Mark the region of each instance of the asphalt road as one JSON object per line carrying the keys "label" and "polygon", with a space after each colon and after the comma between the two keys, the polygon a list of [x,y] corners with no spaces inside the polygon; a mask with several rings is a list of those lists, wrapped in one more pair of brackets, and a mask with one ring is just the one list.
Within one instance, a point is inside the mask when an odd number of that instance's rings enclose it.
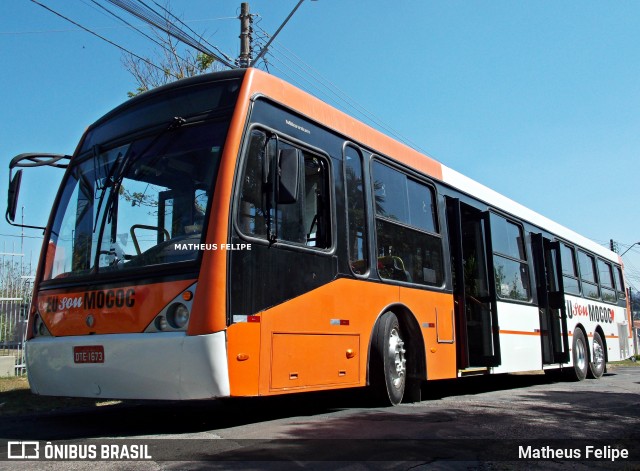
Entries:
{"label": "asphalt road", "polygon": [[[640,469],[640,462],[611,457],[614,449],[628,449],[633,460],[640,460],[640,368],[615,368],[599,380],[567,382],[542,374],[466,378],[425,384],[422,402],[389,408],[368,407],[362,391],[344,391],[216,401],[131,403],[92,409],[3,418],[0,422],[0,459],[7,457],[5,440],[40,441],[42,453],[46,440],[55,444],[94,445],[98,448],[103,444],[146,444],[151,459],[142,461],[52,462],[0,461],[0,469],[91,469],[95,471],[114,469],[168,470],[181,469],[479,469]],[[576,451],[582,455],[571,460],[557,454]],[[596,453],[601,453],[603,459],[593,461]]]}

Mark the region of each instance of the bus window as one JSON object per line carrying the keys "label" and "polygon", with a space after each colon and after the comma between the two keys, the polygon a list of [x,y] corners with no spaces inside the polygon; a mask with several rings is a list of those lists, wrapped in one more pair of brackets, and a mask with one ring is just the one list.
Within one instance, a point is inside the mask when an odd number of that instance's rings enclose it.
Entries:
{"label": "bus window", "polygon": [[626,293],[624,281],[621,267],[617,266],[615,267],[616,273],[616,278],[615,278],[618,297],[618,298],[622,300],[626,299]]}
{"label": "bus window", "polygon": [[345,188],[347,208],[348,241],[349,247],[349,263],[353,272],[358,275],[362,275],[366,273],[369,268],[367,246],[366,215],[364,194],[363,163],[361,153],[353,147],[346,146],[344,159],[345,167]]}
{"label": "bus window", "polygon": [[598,265],[598,271],[601,291],[602,293],[602,300],[607,302],[616,303],[616,294],[614,286],[613,270],[611,264],[602,260],[598,259],[597,263]]}
{"label": "bus window", "polygon": [[378,272],[381,278],[436,286],[441,286],[444,278],[442,244],[440,236],[434,233],[437,229],[435,221],[435,196],[433,190],[426,185],[408,178],[407,176],[375,160],[373,167],[373,173],[376,213],[376,227],[378,260],[377,262]]}
{"label": "bus window", "polygon": [[[255,130],[251,133],[242,181],[238,220],[240,228],[245,234],[267,240],[271,238],[275,240],[288,242],[309,247],[326,248],[330,247],[330,220],[328,190],[328,162],[323,158],[282,141],[276,143],[275,139],[267,139],[264,132]],[[304,163],[299,175],[298,194],[295,203],[275,205],[272,189],[274,163],[269,156],[275,156],[276,144],[278,150],[289,149],[298,149],[302,154]]]}
{"label": "bus window", "polygon": [[52,229],[51,243],[52,262],[46,279],[61,278],[170,263],[196,261],[199,250],[182,248],[183,244],[199,243],[202,239],[205,212],[214,183],[225,131],[222,124],[199,124],[174,129],[155,135],[133,140],[126,145],[83,155],[73,164],[65,185]]}
{"label": "bus window", "polygon": [[523,301],[531,301],[529,270],[526,260],[523,232],[521,227],[494,213],[491,213],[491,233],[494,255],[493,259],[497,293],[502,298]]}
{"label": "bus window", "polygon": [[594,257],[579,250],[578,253],[578,259],[584,296],[594,299],[599,299],[600,295],[596,277],[595,262]]}
{"label": "bus window", "polygon": [[267,238],[267,220],[266,213],[268,206],[265,185],[267,181],[268,171],[266,162],[267,146],[267,138],[264,132],[255,130],[251,132],[247,154],[245,160],[245,170],[243,175],[239,211],[239,222],[240,228],[243,233],[261,238]]}
{"label": "bus window", "polygon": [[580,295],[580,290],[579,279],[574,248],[562,243],[560,244],[561,250],[561,258],[564,290],[566,293]]}

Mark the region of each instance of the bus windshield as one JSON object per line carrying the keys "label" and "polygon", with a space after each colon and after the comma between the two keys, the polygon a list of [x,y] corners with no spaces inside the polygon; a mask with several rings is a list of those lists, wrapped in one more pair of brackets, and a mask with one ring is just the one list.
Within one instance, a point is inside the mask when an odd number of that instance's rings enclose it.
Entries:
{"label": "bus windshield", "polygon": [[80,156],[70,168],[55,215],[48,247],[45,279],[57,279],[174,263],[195,261],[199,253],[195,250],[179,250],[187,245],[202,243],[205,226],[205,214],[214,188],[215,178],[227,129],[227,122],[209,121],[186,125],[183,120],[171,120],[169,124],[155,133],[125,142],[121,140],[114,147],[90,151]]}

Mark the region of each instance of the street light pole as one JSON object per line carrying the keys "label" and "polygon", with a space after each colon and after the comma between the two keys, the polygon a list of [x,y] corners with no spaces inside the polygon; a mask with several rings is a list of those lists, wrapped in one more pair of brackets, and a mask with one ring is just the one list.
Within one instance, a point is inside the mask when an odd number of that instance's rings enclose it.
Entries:
{"label": "street light pole", "polygon": [[627,253],[630,249],[636,245],[640,245],[640,241],[638,242],[636,242],[630,245],[627,250],[626,250],[620,255],[621,257]]}
{"label": "street light pole", "polygon": [[305,0],[300,0],[291,12],[265,45],[255,59],[251,62],[250,67],[254,67],[257,63],[264,55],[267,51],[268,48],[275,38],[287,23],[300,6]]}

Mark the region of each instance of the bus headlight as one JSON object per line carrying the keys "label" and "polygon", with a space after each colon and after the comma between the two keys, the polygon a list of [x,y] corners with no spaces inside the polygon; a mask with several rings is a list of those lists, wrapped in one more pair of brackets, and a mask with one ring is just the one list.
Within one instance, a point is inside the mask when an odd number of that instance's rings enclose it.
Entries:
{"label": "bus headlight", "polygon": [[180,303],[173,303],[169,308],[167,312],[167,321],[172,328],[177,329],[183,329],[187,324],[189,320],[189,310],[184,304]]}
{"label": "bus headlight", "polygon": [[176,296],[169,302],[164,307],[161,311],[157,313],[147,326],[144,331],[148,333],[171,332],[186,332],[190,321],[192,304],[197,283],[193,284]]}

